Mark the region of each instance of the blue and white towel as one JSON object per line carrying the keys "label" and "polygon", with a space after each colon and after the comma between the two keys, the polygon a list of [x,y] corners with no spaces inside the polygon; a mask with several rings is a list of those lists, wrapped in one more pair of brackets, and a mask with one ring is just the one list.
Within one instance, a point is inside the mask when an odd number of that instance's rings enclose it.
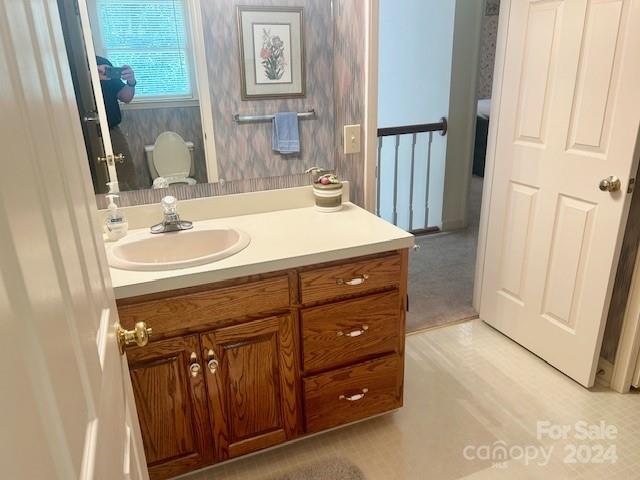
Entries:
{"label": "blue and white towel", "polygon": [[273,150],[285,155],[295,154],[300,152],[300,140],[299,133],[298,116],[297,112],[279,112],[274,115],[272,137],[272,146]]}

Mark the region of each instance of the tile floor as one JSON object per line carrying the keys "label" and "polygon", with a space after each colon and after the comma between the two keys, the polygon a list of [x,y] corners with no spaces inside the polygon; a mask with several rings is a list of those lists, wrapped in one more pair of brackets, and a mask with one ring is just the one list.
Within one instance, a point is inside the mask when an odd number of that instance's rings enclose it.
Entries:
{"label": "tile floor", "polygon": [[[346,458],[361,468],[368,480],[531,479],[640,479],[640,399],[637,394],[621,395],[599,387],[588,391],[479,320],[410,335],[407,340],[405,387],[405,407],[396,412],[314,437],[188,476],[188,480],[262,480],[303,465],[325,459]],[[586,441],[575,439],[577,421],[595,424],[602,422],[618,429],[615,439]],[[497,445],[505,445],[515,457],[497,466],[493,460],[466,459],[464,454],[481,456]],[[566,439],[537,438],[537,422],[571,426]],[[617,455],[616,463],[567,463],[575,446],[582,460],[598,460],[611,447]],[[521,448],[539,456],[527,464],[519,455]],[[539,466],[543,449],[551,452],[548,464]]]}

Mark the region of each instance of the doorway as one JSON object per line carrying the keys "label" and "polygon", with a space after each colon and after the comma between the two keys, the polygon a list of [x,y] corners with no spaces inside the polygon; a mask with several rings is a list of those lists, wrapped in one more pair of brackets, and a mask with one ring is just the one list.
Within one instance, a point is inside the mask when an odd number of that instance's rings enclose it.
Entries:
{"label": "doorway", "polygon": [[379,22],[378,137],[377,215],[416,235],[416,248],[410,258],[408,332],[416,331],[476,317],[477,313],[472,304],[475,266],[488,129],[490,116],[492,75],[495,55],[499,2],[440,2],[436,0],[380,0]]}

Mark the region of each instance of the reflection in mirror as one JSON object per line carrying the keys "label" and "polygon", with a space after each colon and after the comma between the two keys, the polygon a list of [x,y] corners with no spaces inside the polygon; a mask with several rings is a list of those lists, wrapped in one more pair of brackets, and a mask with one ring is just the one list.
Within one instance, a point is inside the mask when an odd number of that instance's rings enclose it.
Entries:
{"label": "reflection in mirror", "polygon": [[[95,193],[104,193],[111,189],[120,191],[303,174],[309,167],[334,168],[335,143],[333,17],[331,0],[283,1],[281,6],[266,0],[239,1],[161,0],[79,0],[81,16],[68,19],[73,0],[59,0],[67,45],[94,185]],[[92,42],[77,43],[83,38]]]}
{"label": "reflection in mirror", "polygon": [[195,184],[209,181],[206,160],[207,154],[203,138],[191,24],[193,23],[187,2],[180,0],[86,0],[102,94],[113,153],[124,155],[124,161],[116,164],[119,190],[137,190],[160,184]]}

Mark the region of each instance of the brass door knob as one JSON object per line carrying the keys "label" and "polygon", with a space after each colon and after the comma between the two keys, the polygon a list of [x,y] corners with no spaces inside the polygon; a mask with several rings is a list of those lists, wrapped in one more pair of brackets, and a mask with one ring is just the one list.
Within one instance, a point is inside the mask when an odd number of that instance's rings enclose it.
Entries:
{"label": "brass door knob", "polygon": [[130,346],[137,346],[142,347],[148,344],[150,336],[152,335],[152,328],[147,327],[145,322],[141,321],[136,323],[133,330],[127,330],[118,325],[117,338],[119,348],[121,353],[124,354],[126,348]]}
{"label": "brass door knob", "polygon": [[619,191],[621,187],[621,183],[619,178],[615,176],[610,176],[606,178],[601,180],[599,184],[599,189],[602,191],[612,192]]}

